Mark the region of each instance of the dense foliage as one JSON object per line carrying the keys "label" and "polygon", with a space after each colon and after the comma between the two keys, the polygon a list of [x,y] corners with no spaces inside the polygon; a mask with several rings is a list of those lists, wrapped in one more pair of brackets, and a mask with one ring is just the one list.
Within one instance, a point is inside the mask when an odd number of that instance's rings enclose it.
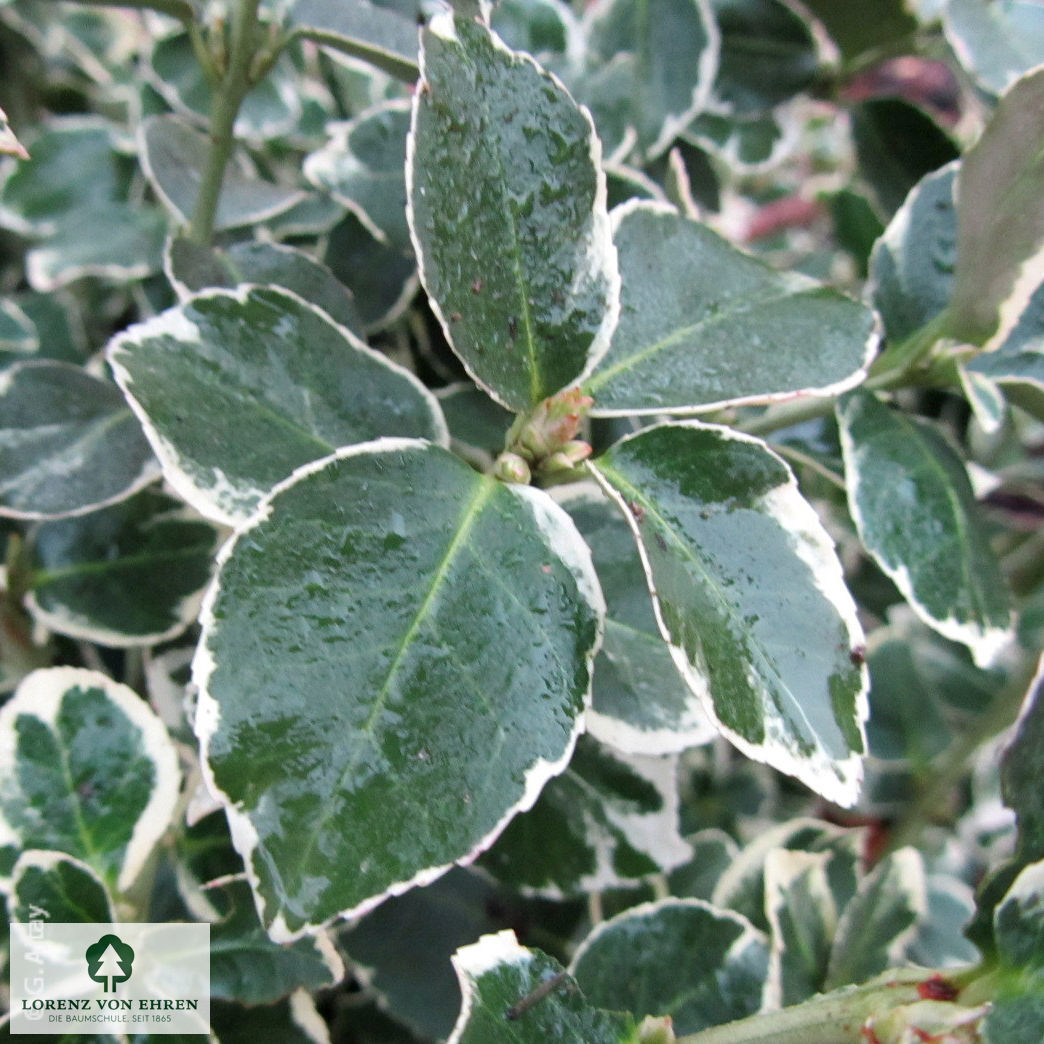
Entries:
{"label": "dense foliage", "polygon": [[914,1042],[1033,1044],[1044,1037],[1044,710],[1039,653],[1044,625],[1044,6],[1024,0],[595,0],[454,0],[125,0],[121,6],[5,0],[0,5],[0,518],[6,555],[0,616],[0,885],[11,920],[211,921],[212,1041],[353,1042]]}

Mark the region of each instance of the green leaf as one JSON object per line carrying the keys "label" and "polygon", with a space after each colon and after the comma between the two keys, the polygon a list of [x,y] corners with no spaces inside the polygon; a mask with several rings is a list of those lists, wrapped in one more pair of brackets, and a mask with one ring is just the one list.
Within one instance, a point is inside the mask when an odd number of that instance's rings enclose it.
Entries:
{"label": "green leaf", "polygon": [[968,363],[967,370],[970,376],[975,375],[1001,385],[1016,396],[1022,387],[1037,392],[1044,391],[1044,281],[1030,290],[1028,300],[1019,290],[1000,307],[1000,325],[983,352]]}
{"label": "green leaf", "polygon": [[38,621],[56,633],[112,647],[149,645],[171,639],[194,622],[209,575],[217,536],[212,526],[186,513],[178,501],[148,489],[130,499],[85,516],[42,524],[31,545],[33,574],[27,607]]}
{"label": "green leaf", "polygon": [[380,999],[382,1006],[424,1038],[444,1040],[451,1032],[459,1011],[461,995],[451,962],[453,952],[510,922],[512,911],[505,909],[503,894],[484,875],[458,867],[426,887],[413,889],[402,896],[391,898],[339,936],[339,941],[351,958],[353,970]]}
{"label": "green leaf", "polygon": [[952,139],[927,112],[900,98],[874,98],[858,104],[851,109],[852,134],[861,172],[868,182],[886,216],[896,212],[909,193],[924,176],[957,159],[960,154]]}
{"label": "green leaf", "polygon": [[944,636],[967,645],[980,667],[991,664],[1014,635],[1010,595],[985,534],[978,528],[976,501],[964,465],[944,437],[932,427],[889,408],[873,394],[857,390],[839,401],[837,411],[845,463],[849,505],[862,542],[879,567],[890,577],[921,619]]}
{"label": "green leaf", "polygon": [[244,286],[237,291],[212,290],[124,332],[111,342],[107,353],[115,375],[144,426],[172,486],[205,516],[233,524],[249,516],[267,491],[299,465],[327,455],[337,448],[384,435],[423,436],[442,443],[446,432],[436,401],[414,376],[367,347],[325,313],[292,294],[278,289]]}
{"label": "green leaf", "polygon": [[361,320],[367,332],[383,330],[403,316],[418,291],[417,265],[411,249],[407,255],[375,239],[354,214],[349,213],[328,234],[324,261],[339,280],[351,289]]}
{"label": "green leaf", "polygon": [[769,853],[764,865],[765,903],[772,939],[769,982],[779,982],[779,1003],[785,1006],[798,1003],[822,991],[830,956],[831,945],[837,925],[838,914],[827,872],[831,853],[776,849]]}
{"label": "green leaf", "polygon": [[605,201],[605,181],[600,169],[600,149],[590,118],[530,56],[509,51],[484,25],[439,15],[423,35],[423,83],[415,98],[407,162],[408,214],[422,281],[449,340],[474,379],[504,406],[523,412],[563,388],[582,379],[606,349],[618,312],[619,278]]}
{"label": "green leaf", "polygon": [[819,57],[814,35],[805,20],[778,0],[710,0],[721,35],[721,49],[719,67],[714,86],[715,101],[723,104],[730,113],[741,116],[760,114],[812,86],[819,69]]}
{"label": "green leaf", "polygon": [[972,75],[979,87],[994,96],[1000,96],[1014,81],[1040,63],[1044,50],[1044,11],[1036,0],[1002,0],[995,2],[980,0],[947,0],[943,10],[943,24],[947,41],[963,67]]}
{"label": "green leaf", "polygon": [[643,904],[599,925],[581,945],[570,968],[585,996],[595,1005],[625,1009],[638,1017],[670,1015],[676,1033],[687,1034],[753,1014],[760,1009],[769,960],[768,946],[760,933],[743,917],[700,900],[667,899],[656,903]]}
{"label": "green leaf", "polygon": [[519,947],[513,931],[483,936],[477,943],[460,949],[452,960],[464,995],[460,1015],[447,1044],[576,1044],[639,1044],[637,1030],[631,1015],[598,1009],[587,1002],[556,961],[539,951]]}
{"label": "green leaf", "polygon": [[[208,137],[177,116],[149,116],[139,127],[139,150],[143,170],[160,199],[179,223],[187,223],[193,214],[210,147]],[[221,230],[255,224],[284,212],[303,198],[302,190],[260,180],[242,165],[232,162],[226,170],[215,220],[215,228]]]}
{"label": "green leaf", "polygon": [[297,0],[289,14],[297,35],[358,58],[408,83],[412,83],[418,75],[418,37],[416,21],[405,18],[396,12],[363,0]]}
{"label": "green leaf", "polygon": [[28,519],[59,518],[83,514],[125,499],[158,477],[158,467],[139,425],[114,385],[90,376],[77,365],[41,360],[16,364],[0,375],[0,516]]}
{"label": "green leaf", "polygon": [[851,983],[860,983],[897,964],[907,943],[915,932],[918,923],[927,913],[926,882],[922,857],[914,848],[903,848],[883,859],[861,883],[857,893],[842,914],[833,944],[825,987],[829,990]]}
{"label": "green leaf", "polygon": [[248,1005],[269,1004],[288,996],[299,988],[316,990],[337,984],[344,976],[344,966],[330,938],[323,933],[308,936],[290,944],[281,945],[273,942],[260,924],[249,886],[245,882],[235,881],[207,891],[208,900],[217,904],[223,915],[219,921],[211,925],[211,996],[216,999],[236,1001]]}
{"label": "green leaf", "polygon": [[569,56],[577,47],[580,28],[568,4],[560,0],[501,0],[493,8],[490,20],[491,27],[512,50],[525,51],[536,56]]}
{"label": "green leaf", "polygon": [[707,227],[657,203],[633,202],[614,209],[612,216],[623,282],[621,315],[608,352],[585,383],[585,391],[595,398],[594,416],[709,410],[732,404],[766,402],[808,393],[833,394],[861,382],[877,339],[873,314],[859,303],[797,274],[780,273],[736,249]]}
{"label": "green leaf", "polygon": [[32,142],[31,158],[19,163],[5,180],[0,195],[0,224],[24,235],[43,236],[53,233],[61,219],[71,215],[88,216],[95,207],[103,207],[121,198],[124,182],[112,145],[110,124],[97,118],[75,117],[55,121]]}
{"label": "green leaf", "polygon": [[1034,1041],[1044,1036],[1044,998],[1038,986],[1037,990],[1022,992],[1006,992],[997,998],[982,1026],[982,1044],[1011,1044],[1016,1041]]}
{"label": "green leaf", "polygon": [[1012,968],[1041,973],[1044,969],[1044,861],[1030,864],[1021,871],[994,914],[995,935],[999,957]]}
{"label": "green leaf", "polygon": [[23,847],[63,852],[88,864],[108,884],[123,892],[134,882],[172,817],[178,796],[179,776],[176,752],[161,722],[133,691],[96,672],[66,667],[36,670],[26,678],[0,712],[0,832],[20,841]]}
{"label": "green leaf", "polygon": [[202,611],[204,632],[193,670],[201,693],[197,725],[213,785],[224,796],[236,846],[248,866],[264,922],[275,939],[291,938],[340,913],[361,914],[387,897],[436,878],[454,863],[471,860],[492,841],[516,812],[531,806],[546,781],[563,770],[589,699],[590,671],[604,610],[586,547],[564,512],[539,490],[506,486],[476,472],[444,450],[417,441],[383,439],[304,467],[277,488],[221,554],[221,570]]}
{"label": "green leaf", "polygon": [[410,124],[410,106],[406,101],[393,100],[379,105],[347,123],[335,127],[333,137],[321,150],[311,153],[305,160],[303,171],[308,180],[353,212],[368,231],[379,241],[395,249],[408,252],[411,248],[406,212],[405,158],[407,136]]}
{"label": "green leaf", "polygon": [[880,49],[887,51],[890,45],[897,45],[908,39],[918,28],[917,19],[909,12],[907,0],[876,0],[872,3],[853,3],[849,0],[805,0],[805,6],[821,21],[831,37],[838,46],[846,63],[851,63],[862,54]]}
{"label": "green leaf", "polygon": [[40,346],[37,330],[31,319],[17,303],[10,298],[0,298],[0,365],[21,361],[37,352]]}
{"label": "green leaf", "polygon": [[169,241],[165,266],[168,278],[182,302],[199,292],[212,287],[234,288],[245,283],[272,285],[290,291],[323,310],[336,322],[361,339],[364,335],[364,329],[350,290],[334,276],[328,267],[302,251],[289,246],[266,242],[243,242],[220,249],[199,246],[182,237]]}
{"label": "green leaf", "polygon": [[[330,1044],[329,1028],[316,1009],[314,999],[304,990],[298,990],[288,998],[271,1005],[245,1006],[214,1000],[211,1006],[211,1025],[221,1044]],[[167,1044],[167,1041],[157,1041],[152,1044]]]}
{"label": "green leaf", "polygon": [[[212,92],[198,60],[189,33],[178,31],[156,40],[147,58],[149,82],[175,112],[193,122],[209,117],[213,106]],[[263,142],[291,132],[302,115],[302,85],[296,81],[293,65],[285,52],[260,82],[255,85],[244,98],[235,122],[236,137]]]}
{"label": "green leaf", "polygon": [[555,899],[616,888],[633,887],[652,875],[673,870],[686,862],[693,854],[678,833],[677,757],[626,756],[583,737],[566,771],[548,783],[533,809],[515,818],[479,864],[510,887]]}
{"label": "green leaf", "polygon": [[505,447],[505,438],[514,416],[470,382],[462,381],[437,389],[435,393],[444,414],[453,442],[469,449],[483,451],[495,457]]}
{"label": "green leaf", "polygon": [[951,163],[922,179],[912,190],[873,249],[870,262],[872,303],[881,314],[888,339],[896,343],[909,337],[939,315],[948,305],[952,292],[956,259],[957,231],[955,188],[959,164]]}
{"label": "green leaf", "polygon": [[[636,137],[639,152],[650,157],[659,154],[706,104],[718,67],[719,35],[708,0],[644,0],[639,4],[626,0],[602,0],[590,7],[585,26],[594,69],[611,62],[622,76],[621,115],[631,138]],[[584,101],[593,101],[596,79],[580,90]]]}
{"label": "green leaf", "polygon": [[[723,734],[746,754],[794,776],[829,799],[851,805],[857,796],[865,747],[866,673],[852,653],[863,645],[862,632],[831,541],[785,463],[761,442],[720,427],[691,422],[650,427],[618,443],[594,463],[593,471],[627,515],[639,542],[660,628],[683,675]],[[800,648],[794,646],[795,631],[804,635]]]}
{"label": "green leaf", "polygon": [[107,924],[115,919],[110,899],[104,884],[87,863],[59,852],[34,850],[22,853],[15,866],[11,890],[11,920],[25,923],[39,918],[38,910],[44,910],[50,922]]}
{"label": "green leaf", "polygon": [[736,173],[757,173],[773,168],[793,145],[796,131],[793,120],[781,120],[770,114],[744,119],[739,119],[705,110],[698,115],[681,135],[682,139],[709,151],[721,159]]}
{"label": "green leaf", "polygon": [[32,248],[26,256],[26,276],[32,288],[39,292],[51,292],[81,278],[92,276],[114,283],[125,283],[142,279],[160,269],[167,226],[166,215],[158,208],[123,202],[101,204],[88,211],[75,211],[58,219],[52,232],[42,243]]}
{"label": "green leaf", "polygon": [[984,132],[963,158],[957,186],[958,212],[958,240],[954,295],[950,308],[949,332],[973,344],[983,344],[997,330],[1002,305],[1018,290],[1026,297],[1044,280],[1041,260],[1044,235],[1044,154],[1039,147],[1039,129],[1044,100],[1044,69],[1038,69],[1019,80],[1003,95]]}
{"label": "green leaf", "polygon": [[1044,749],[1044,656],[1041,656],[1035,677],[1030,685],[1016,728],[1015,735],[1002,755],[1000,773],[1004,802],[1016,812],[1018,831],[1018,855],[1025,862],[1036,862],[1044,858],[1044,763],[1039,752]]}
{"label": "green leaf", "polygon": [[593,483],[580,487],[567,487],[555,498],[570,514],[590,548],[607,604],[604,644],[596,660],[592,708],[587,717],[587,730],[594,736],[624,753],[654,755],[676,753],[711,740],[717,733],[701,705],[682,678],[660,634],[634,537],[616,505],[607,499]]}

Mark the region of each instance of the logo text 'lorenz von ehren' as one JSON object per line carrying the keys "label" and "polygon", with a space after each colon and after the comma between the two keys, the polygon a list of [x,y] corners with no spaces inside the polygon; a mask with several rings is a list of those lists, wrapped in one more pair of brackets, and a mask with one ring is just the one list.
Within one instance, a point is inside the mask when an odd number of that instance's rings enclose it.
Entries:
{"label": "logo text 'lorenz von ehren'", "polygon": [[89,975],[92,980],[103,984],[103,992],[115,992],[116,984],[129,980],[133,971],[134,950],[115,934],[105,934],[85,952]]}
{"label": "logo text 'lorenz von ehren'", "polygon": [[210,1036],[210,925],[195,923],[52,923],[43,910],[35,921],[11,924],[10,1030],[12,1034],[37,1034],[66,1039],[95,1038],[99,1035],[151,1036],[163,1034]]}

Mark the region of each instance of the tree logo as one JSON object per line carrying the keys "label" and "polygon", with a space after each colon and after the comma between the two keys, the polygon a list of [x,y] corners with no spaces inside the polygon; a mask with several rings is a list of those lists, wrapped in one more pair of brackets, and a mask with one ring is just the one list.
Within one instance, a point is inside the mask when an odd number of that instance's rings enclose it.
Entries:
{"label": "tree logo", "polygon": [[113,934],[106,934],[95,943],[87,948],[85,952],[89,976],[92,980],[103,984],[103,992],[115,992],[116,984],[130,980],[135,955],[132,947]]}

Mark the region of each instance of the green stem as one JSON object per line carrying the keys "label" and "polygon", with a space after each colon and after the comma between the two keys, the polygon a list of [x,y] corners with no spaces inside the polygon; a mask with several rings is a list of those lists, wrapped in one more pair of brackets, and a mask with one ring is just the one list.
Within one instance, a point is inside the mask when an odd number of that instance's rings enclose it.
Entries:
{"label": "green stem", "polygon": [[867,1044],[861,1030],[868,1018],[881,1016],[896,1007],[916,1002],[921,999],[916,986],[932,974],[922,969],[904,969],[885,973],[863,986],[849,987],[818,996],[800,1004],[774,1012],[760,1014],[677,1038],[676,1044],[850,1044]]}
{"label": "green stem", "polygon": [[999,734],[1016,720],[1033,675],[1035,663],[1027,662],[1012,677],[970,729],[958,737],[950,747],[936,761],[930,776],[891,832],[888,848],[890,852],[917,842],[926,826],[937,816],[939,809],[945,807],[948,796],[967,771],[968,762],[982,745]]}
{"label": "green stem", "polygon": [[251,68],[257,49],[257,37],[259,0],[240,0],[233,12],[229,60],[226,72],[214,91],[212,104],[210,133],[211,147],[199,191],[189,233],[190,240],[207,246],[213,238],[215,219],[225,172],[234,147],[234,125],[244,98],[254,85],[251,76]]}

